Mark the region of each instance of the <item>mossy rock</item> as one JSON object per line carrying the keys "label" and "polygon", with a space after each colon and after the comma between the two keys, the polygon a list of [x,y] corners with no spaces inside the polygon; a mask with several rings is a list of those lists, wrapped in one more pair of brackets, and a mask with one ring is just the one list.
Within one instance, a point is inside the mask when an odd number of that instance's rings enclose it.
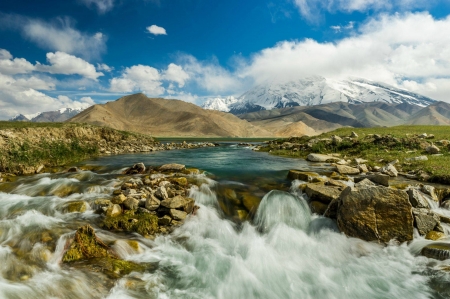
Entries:
{"label": "mossy rock", "polygon": [[172,182],[180,186],[187,186],[188,184],[188,180],[184,177],[175,177],[171,179]]}
{"label": "mossy rock", "polygon": [[433,231],[431,231],[427,233],[425,237],[426,239],[435,241],[438,240],[446,238],[446,237],[445,233],[441,232]]}
{"label": "mossy rock", "polygon": [[153,267],[149,264],[139,264],[129,261],[122,260],[109,257],[101,257],[99,258],[93,258],[89,260],[85,260],[76,262],[71,264],[72,267],[86,268],[90,271],[103,273],[112,279],[117,279],[129,274],[132,272],[143,272],[147,270],[152,270]]}
{"label": "mossy rock", "polygon": [[187,168],[181,172],[188,175],[196,175],[201,174],[201,171],[199,169],[193,168]]}
{"label": "mossy rock", "polygon": [[102,226],[109,230],[122,230],[127,231],[136,232],[144,236],[153,235],[158,232],[158,217],[155,215],[147,213],[142,213],[136,214],[132,211],[126,211],[126,213],[115,217],[106,216],[103,222]]}
{"label": "mossy rock", "polygon": [[111,257],[111,255],[108,251],[109,247],[100,240],[96,236],[93,228],[89,224],[81,227],[76,231],[74,239],[65,253],[62,260],[64,262],[72,262],[77,261],[83,259],[98,258],[103,257]]}
{"label": "mossy rock", "polygon": [[76,186],[72,185],[65,185],[51,191],[50,195],[52,195],[57,196],[63,198],[75,193],[80,193],[80,188]]}
{"label": "mossy rock", "polygon": [[65,204],[64,203],[63,210],[66,213],[75,213],[77,212],[82,213],[86,211],[88,206],[86,202],[82,201],[72,201],[74,202],[69,202]]}
{"label": "mossy rock", "polygon": [[250,193],[241,193],[240,196],[241,197],[242,203],[249,212],[256,211],[262,199]]}

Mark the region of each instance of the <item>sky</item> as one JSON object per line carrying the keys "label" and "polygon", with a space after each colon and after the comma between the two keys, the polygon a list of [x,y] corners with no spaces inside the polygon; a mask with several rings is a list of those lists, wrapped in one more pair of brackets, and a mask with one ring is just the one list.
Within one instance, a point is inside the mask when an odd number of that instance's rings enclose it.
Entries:
{"label": "sky", "polygon": [[390,84],[436,99],[450,102],[450,0],[208,0],[39,0],[0,0],[0,119],[7,119],[17,114],[28,114],[68,107],[80,108],[117,99],[128,94],[142,92],[151,97],[179,99],[199,105],[210,98],[240,95],[253,86],[274,78],[290,80],[316,75],[339,79],[358,77]]}

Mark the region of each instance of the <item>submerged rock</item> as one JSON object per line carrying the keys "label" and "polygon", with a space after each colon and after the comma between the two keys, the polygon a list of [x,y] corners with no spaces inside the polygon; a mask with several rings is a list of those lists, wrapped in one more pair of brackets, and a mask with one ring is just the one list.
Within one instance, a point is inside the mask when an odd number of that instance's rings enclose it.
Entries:
{"label": "submerged rock", "polygon": [[388,242],[392,239],[396,239],[400,242],[408,241],[413,239],[413,224],[412,207],[409,201],[408,194],[404,191],[378,186],[377,187],[365,188],[353,191],[349,188],[345,189],[342,193],[337,213],[337,223],[340,230],[349,236],[359,238],[368,241]]}
{"label": "submerged rock", "polygon": [[445,260],[450,258],[450,243],[445,243],[435,242],[437,243],[433,243],[426,246],[422,249],[421,254],[429,258],[431,258],[439,260]]}
{"label": "submerged rock", "polygon": [[74,212],[82,213],[86,211],[88,207],[88,205],[86,202],[82,201],[72,201],[74,202],[69,202],[64,205],[63,207],[63,211],[67,213],[76,213]]}

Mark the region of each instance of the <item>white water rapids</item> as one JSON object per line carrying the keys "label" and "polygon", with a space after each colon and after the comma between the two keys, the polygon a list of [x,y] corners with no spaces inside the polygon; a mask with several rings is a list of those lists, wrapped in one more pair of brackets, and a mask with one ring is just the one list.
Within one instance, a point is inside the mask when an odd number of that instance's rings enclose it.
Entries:
{"label": "white water rapids", "polygon": [[[150,240],[136,234],[116,234],[96,228],[98,236],[109,243],[115,242],[114,249],[122,258],[139,263],[157,264],[156,269],[141,273],[133,273],[116,281],[113,285],[108,285],[100,274],[60,265],[66,241],[79,225],[95,222],[99,216],[90,209],[83,213],[65,213],[60,209],[64,203],[82,199],[90,204],[96,199],[111,193],[118,179],[85,171],[80,174],[40,175],[19,184],[7,193],[0,191],[0,298],[16,299],[61,298],[234,298],[326,298],[330,299],[363,298],[445,298],[450,295],[439,287],[450,282],[448,272],[435,270],[445,264],[416,254],[428,242],[420,238],[410,244],[392,244],[386,247],[347,237],[340,233],[332,220],[311,214],[306,200],[294,192],[272,191],[264,196],[253,221],[236,224],[227,219],[221,211],[214,191],[217,183],[213,180],[202,178],[206,182],[200,188],[192,187],[190,195],[200,207],[195,215],[189,216],[184,225],[171,234]],[[57,196],[59,188],[70,186],[75,192],[66,197]],[[130,239],[139,241],[139,251],[134,250],[123,241]],[[47,245],[43,239],[44,232],[54,239],[54,247]]]}

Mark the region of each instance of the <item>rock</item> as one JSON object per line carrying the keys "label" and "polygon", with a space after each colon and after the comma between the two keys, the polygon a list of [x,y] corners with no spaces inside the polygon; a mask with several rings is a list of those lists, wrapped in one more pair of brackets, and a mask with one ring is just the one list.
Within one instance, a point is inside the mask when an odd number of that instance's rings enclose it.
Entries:
{"label": "rock", "polygon": [[342,159],[336,162],[335,163],[339,165],[348,165],[348,162],[346,160]]}
{"label": "rock", "polygon": [[185,170],[185,165],[173,163],[169,164],[162,165],[159,169],[159,171],[181,171]]}
{"label": "rock", "polygon": [[355,184],[354,187],[358,189],[372,187],[372,186],[376,186],[377,185],[370,180],[366,178],[362,180]]}
{"label": "rock", "polygon": [[187,217],[187,213],[186,212],[174,209],[171,209],[170,212],[171,217],[175,220],[183,220]]}
{"label": "rock", "polygon": [[340,160],[339,158],[327,155],[311,153],[307,156],[306,160],[313,162],[323,162],[332,161],[336,161]]}
{"label": "rock", "polygon": [[332,179],[328,179],[325,183],[325,185],[330,186],[339,187],[341,191],[342,190],[344,189],[348,186],[346,184],[340,181]]}
{"label": "rock", "polygon": [[295,180],[295,179],[307,182],[311,182],[314,177],[319,177],[319,174],[314,172],[310,172],[297,170],[289,170],[288,175],[288,179]]}
{"label": "rock", "polygon": [[136,195],[137,193],[136,189],[125,189],[123,193],[125,196]]}
{"label": "rock", "polygon": [[381,167],[379,166],[374,166],[373,169],[373,171],[378,172],[380,171]]}
{"label": "rock", "polygon": [[183,206],[183,210],[188,214],[192,213],[195,205],[195,200],[191,198],[186,198],[185,201],[185,205]]}
{"label": "rock", "polygon": [[343,165],[336,165],[337,172],[341,173],[339,174],[349,175],[353,175],[360,174],[360,170],[356,168],[351,167]]}
{"label": "rock", "polygon": [[434,201],[439,202],[439,200],[435,191],[436,190],[435,187],[428,185],[424,185],[421,187],[421,191],[424,193],[429,195]]}
{"label": "rock", "polygon": [[319,201],[324,203],[328,205],[333,199],[337,199],[341,193],[341,192],[338,188],[334,187],[327,186],[314,184],[307,184],[305,190],[305,192],[311,201]]}
{"label": "rock", "polygon": [[160,205],[161,201],[154,196],[155,195],[150,194],[146,200],[145,203],[145,208],[149,210],[150,211],[154,211],[158,209]]}
{"label": "rock", "polygon": [[426,148],[426,152],[430,154],[437,154],[441,151],[440,150],[437,146],[432,143],[431,145]]}
{"label": "rock", "polygon": [[396,177],[398,176],[398,172],[396,168],[395,168],[393,164],[389,163],[380,169],[380,171],[382,174],[386,174],[392,177]]}
{"label": "rock", "polygon": [[124,174],[132,175],[135,174],[141,174],[145,173],[146,168],[144,164],[142,163],[137,163],[128,169],[124,171]]}
{"label": "rock", "polygon": [[371,175],[367,175],[359,177],[355,177],[354,180],[355,183],[357,183],[363,180],[364,179],[368,179],[376,184],[381,185],[388,187],[389,185],[389,180],[390,176],[389,175],[379,174],[375,174]]}
{"label": "rock", "polygon": [[319,215],[323,215],[327,209],[328,208],[328,204],[323,203],[318,201],[311,201],[310,203],[310,207],[312,212],[317,214]]}
{"label": "rock", "polygon": [[333,135],[331,136],[332,144],[336,145],[342,142],[342,138],[336,135]]}
{"label": "rock", "polygon": [[368,162],[369,161],[361,158],[356,158],[354,159],[355,163],[359,164],[363,164]]}
{"label": "rock", "polygon": [[176,178],[172,178],[172,181],[178,185],[181,186],[187,186],[188,184],[187,178],[185,177],[174,177]]}
{"label": "rock", "polygon": [[68,169],[67,172],[72,173],[73,172],[77,172],[80,170],[76,167],[72,167]]}
{"label": "rock", "polygon": [[130,210],[136,210],[140,207],[139,206],[140,201],[132,197],[128,197],[123,203],[124,207]]}
{"label": "rock", "polygon": [[93,210],[97,211],[98,212],[104,212],[110,207],[113,205],[111,201],[107,199],[96,199],[92,205]]}
{"label": "rock", "polygon": [[164,208],[165,207],[169,209],[179,209],[186,205],[186,200],[181,196],[178,195],[172,198],[169,198],[165,200],[161,201],[160,205],[161,204]]}
{"label": "rock", "polygon": [[412,210],[415,222],[415,225],[418,230],[420,235],[425,235],[429,232],[433,230],[439,222],[440,221],[440,217],[428,209],[424,209],[414,208]]}
{"label": "rock", "polygon": [[358,138],[359,137],[357,133],[353,131],[352,131],[350,135],[351,138]]}
{"label": "rock", "polygon": [[450,243],[445,243],[435,242],[437,243],[432,243],[424,247],[421,252],[422,255],[427,257],[439,260],[445,260],[450,258]]}
{"label": "rock", "polygon": [[249,212],[256,211],[262,199],[250,193],[243,193],[241,194],[242,198],[242,202],[244,206]]}
{"label": "rock", "polygon": [[38,166],[35,173],[38,174],[44,169],[44,165],[39,165],[41,166]]}
{"label": "rock", "polygon": [[159,198],[161,200],[165,200],[169,198],[166,188],[163,186],[159,186],[161,187],[158,187],[155,193],[155,196]]}
{"label": "rock", "polygon": [[93,228],[89,225],[85,225],[77,229],[74,240],[73,240],[68,249],[64,254],[62,260],[64,263],[70,262],[74,262],[83,259],[97,258],[104,257],[112,257],[108,251],[109,247],[105,244],[96,236]]}
{"label": "rock", "polygon": [[118,216],[122,213],[122,209],[118,204],[114,204],[107,209],[106,214],[106,215],[110,217],[114,217]]}
{"label": "rock", "polygon": [[118,216],[114,217],[107,217],[103,220],[102,227],[111,230],[121,230],[131,232],[136,232],[144,236],[153,235],[158,232],[158,217],[152,213],[141,213],[137,214],[130,210]]}
{"label": "rock", "polygon": [[72,201],[74,202],[69,202],[64,205],[63,207],[63,211],[67,213],[76,213],[74,212],[82,213],[86,211],[88,207],[88,205],[86,202],[82,201]]}
{"label": "rock", "polygon": [[128,198],[123,194],[119,194],[119,195],[114,197],[111,201],[113,204],[121,204]]}
{"label": "rock", "polygon": [[369,171],[366,165],[364,164],[359,164],[358,167],[359,171],[363,173],[365,173],[369,172]]}
{"label": "rock", "polygon": [[238,209],[240,210],[236,210],[236,214],[237,218],[241,221],[243,221],[247,220],[248,216],[248,214],[247,210]]}
{"label": "rock", "polygon": [[407,158],[404,160],[409,161],[428,161],[428,157],[426,156],[419,156],[417,157]]}
{"label": "rock", "polygon": [[445,233],[435,231],[431,231],[426,234],[425,239],[432,240],[434,241],[446,238],[446,237]]}
{"label": "rock", "polygon": [[401,242],[409,241],[413,239],[413,224],[412,207],[409,201],[408,194],[404,191],[378,186],[376,187],[366,188],[352,191],[350,187],[343,191],[340,198],[340,202],[337,214],[337,223],[340,230],[349,236],[359,238],[368,241],[375,241],[387,243],[393,238]]}
{"label": "rock", "polygon": [[427,200],[421,192],[416,189],[412,189],[414,188],[407,190],[408,196],[409,194],[409,199],[412,206],[412,207],[417,208],[425,208],[429,209],[430,207]]}
{"label": "rock", "polygon": [[449,210],[450,210],[450,200],[447,200],[441,204],[441,208],[443,208]]}
{"label": "rock", "polygon": [[162,216],[164,217],[158,218],[158,224],[163,226],[167,226],[171,224],[172,218],[170,216],[166,215]]}
{"label": "rock", "polygon": [[418,136],[420,138],[426,138],[428,136],[427,133],[424,133]]}

